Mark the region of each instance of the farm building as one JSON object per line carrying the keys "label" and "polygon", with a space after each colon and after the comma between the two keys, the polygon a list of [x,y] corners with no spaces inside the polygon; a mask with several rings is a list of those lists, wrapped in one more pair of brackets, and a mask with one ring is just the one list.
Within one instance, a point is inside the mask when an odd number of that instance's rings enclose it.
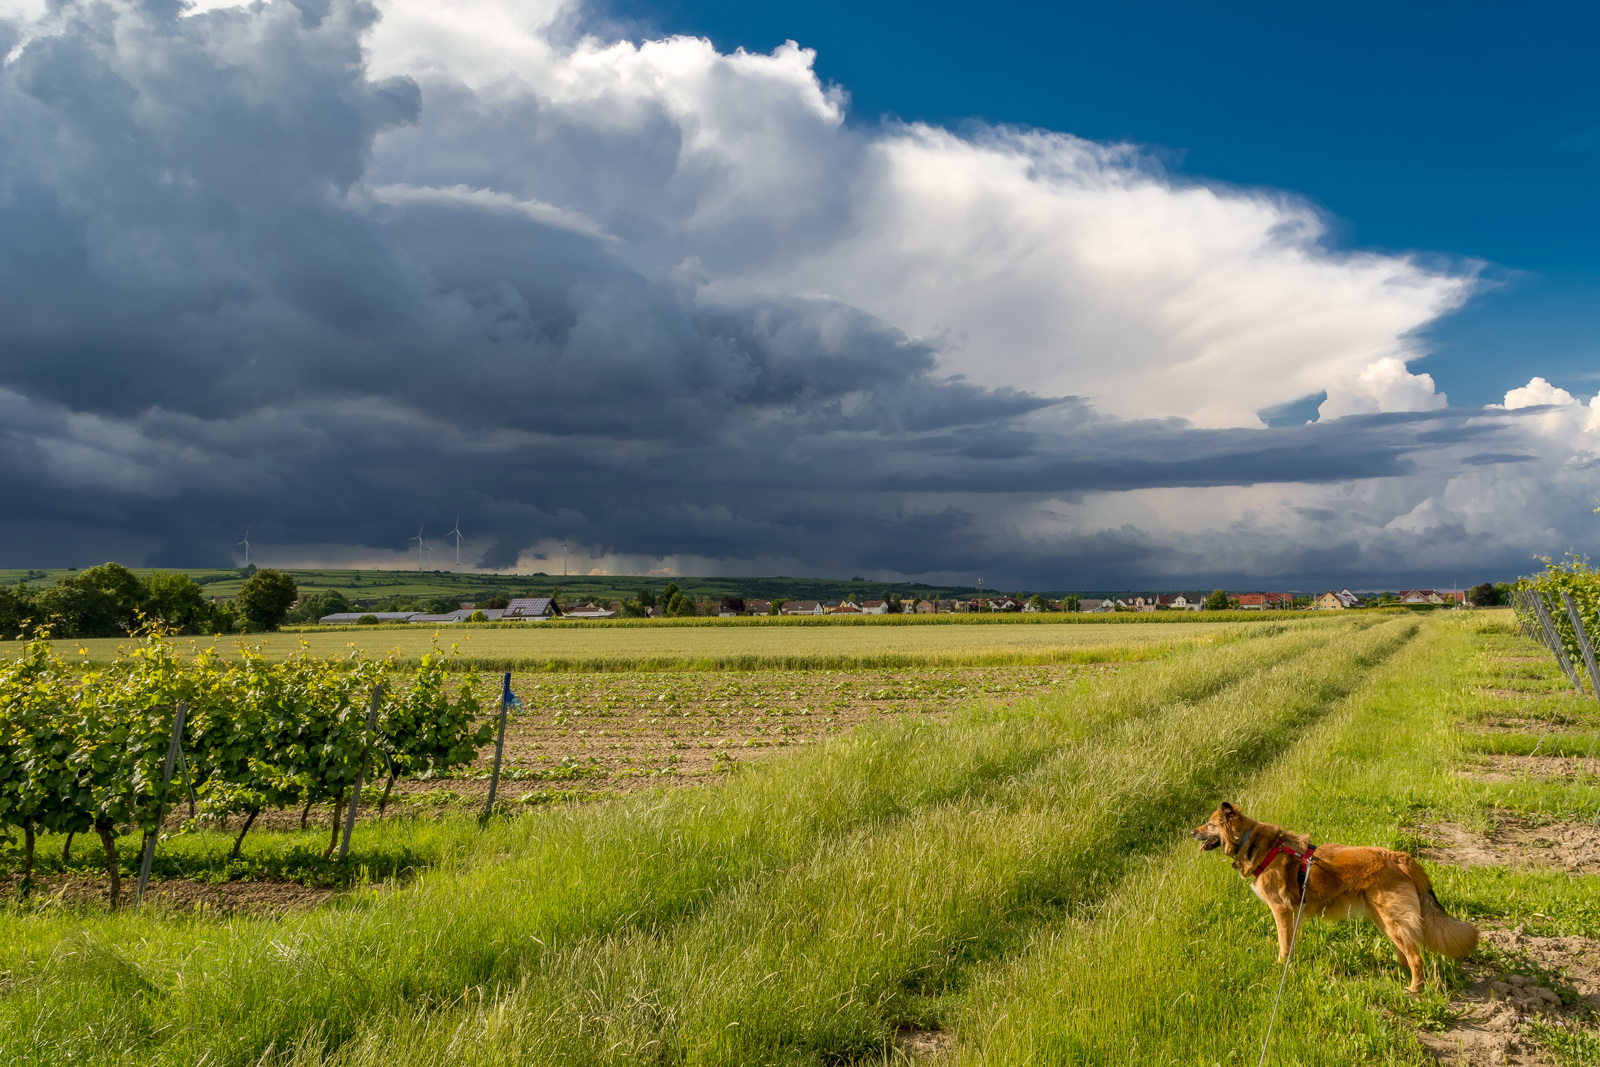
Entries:
{"label": "farm building", "polygon": [[319,618],[319,625],[354,625],[364,618],[373,618],[382,623],[409,622],[418,612],[388,612],[354,611],[335,613]]}

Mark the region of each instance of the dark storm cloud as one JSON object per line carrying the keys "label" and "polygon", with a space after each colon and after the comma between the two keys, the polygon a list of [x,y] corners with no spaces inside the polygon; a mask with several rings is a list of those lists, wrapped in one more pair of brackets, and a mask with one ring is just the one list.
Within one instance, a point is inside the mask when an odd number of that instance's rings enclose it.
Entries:
{"label": "dark storm cloud", "polygon": [[[172,3],[62,5],[53,32],[24,40],[20,24],[0,24],[0,210],[0,492],[8,502],[0,546],[16,564],[85,564],[88,552],[168,565],[220,563],[246,524],[260,543],[398,546],[417,523],[461,514],[489,566],[513,564],[524,547],[555,536],[625,554],[787,559],[913,573],[953,571],[1003,556],[1015,576],[1040,574],[1070,554],[1082,569],[1132,575],[1164,554],[1160,534],[1131,525],[1044,538],[990,515],[992,497],[1042,500],[1107,490],[1337,481],[1407,475],[1426,450],[1471,446],[1470,464],[1514,462],[1519,454],[1481,451],[1502,432],[1496,420],[1442,411],[1264,430],[1199,430],[1177,421],[1104,419],[1085,401],[982,388],[937,373],[938,349],[825,295],[713,293],[650,211],[649,191],[671,183],[681,127],[659,115],[632,169],[615,173],[616,135],[565,116],[499,117],[499,131],[527,128],[526,141],[457,130],[462,166],[392,153],[380,182],[370,173],[380,133],[403,145],[410,125],[429,122],[429,100],[410,78],[368,79],[359,39],[375,9],[338,0],[181,14]],[[706,228],[695,251],[725,267],[780,230],[798,247],[842,226],[843,210],[827,197],[759,227]],[[587,183],[637,183],[639,211],[584,214]],[[472,189],[473,166],[526,170],[526,201]]]}

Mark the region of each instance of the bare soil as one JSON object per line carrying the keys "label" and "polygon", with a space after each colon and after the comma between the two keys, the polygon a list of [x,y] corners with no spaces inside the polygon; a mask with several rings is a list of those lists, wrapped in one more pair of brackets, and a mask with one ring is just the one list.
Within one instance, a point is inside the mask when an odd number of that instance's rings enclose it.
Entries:
{"label": "bare soil", "polygon": [[1588,821],[1535,821],[1522,819],[1508,812],[1497,816],[1488,834],[1479,834],[1453,823],[1436,823],[1419,826],[1418,831],[1434,843],[1418,852],[1424,860],[1466,867],[1498,866],[1524,870],[1561,870],[1574,875],[1600,873],[1600,837]]}
{"label": "bare soil", "polygon": [[[306,886],[296,882],[277,880],[243,881],[211,884],[185,879],[153,879],[147,889],[143,907],[167,910],[274,915],[313,908],[325,903],[336,894],[332,889]],[[66,874],[35,876],[30,897],[36,904],[93,905],[105,908],[109,903],[109,883],[105,878]],[[0,879],[0,892],[13,898],[19,889],[20,875],[9,874]],[[122,887],[122,906],[132,906],[135,880],[125,877]]]}
{"label": "bare soil", "polygon": [[1555,756],[1489,755],[1474,758],[1462,771],[1467,776],[1484,782],[1499,782],[1512,781],[1531,776],[1577,780],[1584,778],[1591,779],[1600,774],[1600,757],[1587,758]]}
{"label": "bare soil", "polygon": [[1457,1067],[1490,1067],[1494,1065],[1519,1065],[1523,1067],[1554,1067],[1559,1062],[1542,1049],[1530,1033],[1530,1022],[1569,1030],[1595,1032],[1600,1020],[1600,941],[1579,937],[1532,937],[1518,930],[1485,930],[1484,944],[1464,966],[1470,982],[1455,1003],[1461,1014],[1441,1032],[1421,1032],[1420,1040],[1439,1062]]}
{"label": "bare soil", "polygon": [[941,1031],[903,1025],[895,1033],[894,1048],[900,1055],[896,1058],[914,1062],[945,1062],[953,1055],[955,1044],[951,1036]]}
{"label": "bare soil", "polygon": [[[512,682],[526,708],[509,716],[498,795],[508,803],[626,793],[668,786],[689,786],[717,780],[740,765],[774,758],[888,717],[923,716],[943,720],[957,707],[978,700],[1015,701],[1073,684],[1082,677],[1116,673],[1116,664],[1025,666],[1021,667],[743,672],[602,673],[562,676],[518,675]],[[481,806],[486,800],[494,754],[491,742],[471,766],[434,779],[402,779],[395,784],[385,817],[417,814],[418,810]],[[293,810],[261,812],[252,829],[299,829],[301,812]],[[329,827],[331,804],[312,809],[308,826]],[[209,825],[236,833],[245,818],[239,814]],[[358,817],[364,822],[377,817],[376,805],[365,801]],[[487,706],[497,705],[498,689],[483,695]],[[175,826],[188,814],[181,809],[172,816]]]}
{"label": "bare soil", "polygon": [[1578,718],[1558,713],[1547,715],[1492,715],[1471,723],[1466,732],[1501,733],[1590,733],[1594,731],[1594,726]]}

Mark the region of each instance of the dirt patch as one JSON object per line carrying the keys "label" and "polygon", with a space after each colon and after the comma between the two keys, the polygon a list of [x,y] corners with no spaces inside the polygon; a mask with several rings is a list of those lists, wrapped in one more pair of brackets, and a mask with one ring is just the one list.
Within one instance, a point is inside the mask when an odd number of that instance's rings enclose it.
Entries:
{"label": "dirt patch", "polygon": [[1470,982],[1452,1004],[1460,1014],[1444,1031],[1419,1033],[1420,1042],[1442,1063],[1464,1067],[1517,1064],[1523,1067],[1553,1067],[1559,1062],[1541,1046],[1539,1030],[1544,1027],[1575,1033],[1595,1034],[1600,1020],[1600,941],[1578,937],[1530,937],[1519,930],[1485,930],[1484,947],[1463,965]]}
{"label": "dirt patch", "polygon": [[1494,755],[1477,758],[1461,772],[1467,776],[1484,782],[1507,782],[1532,776],[1575,780],[1593,778],[1600,774],[1600,758],[1548,756]]}
{"label": "dirt patch", "polygon": [[1531,822],[1508,815],[1496,818],[1488,834],[1479,834],[1453,823],[1441,823],[1419,826],[1417,831],[1432,843],[1418,852],[1422,859],[1463,867],[1497,866],[1525,870],[1561,870],[1575,875],[1600,873],[1600,839],[1590,841],[1595,828],[1589,822],[1571,821]]}
{"label": "dirt patch", "polygon": [[952,1055],[954,1050],[954,1040],[950,1035],[940,1031],[911,1026],[902,1026],[897,1031],[894,1039],[895,1047],[906,1059],[916,1061],[944,1061]]}
{"label": "dirt patch", "polygon": [[1569,688],[1554,688],[1535,685],[1524,687],[1479,687],[1474,691],[1479,695],[1511,700],[1549,699],[1572,700],[1585,696]]}
{"label": "dirt patch", "polygon": [[[279,880],[241,881],[211,884],[185,879],[153,879],[146,892],[144,907],[174,911],[210,911],[220,913],[280,914],[314,908],[325,903],[335,895],[335,890]],[[35,876],[30,897],[35,904],[93,905],[105,908],[109,903],[109,885],[106,879],[67,874]],[[0,892],[15,898],[21,876],[10,874],[0,879]],[[127,877],[122,886],[123,906],[132,906],[135,881]]]}
{"label": "dirt patch", "polygon": [[1512,733],[1531,734],[1588,733],[1593,731],[1593,727],[1576,718],[1559,714],[1541,716],[1490,715],[1471,723],[1469,728],[1462,731],[1469,733]]}

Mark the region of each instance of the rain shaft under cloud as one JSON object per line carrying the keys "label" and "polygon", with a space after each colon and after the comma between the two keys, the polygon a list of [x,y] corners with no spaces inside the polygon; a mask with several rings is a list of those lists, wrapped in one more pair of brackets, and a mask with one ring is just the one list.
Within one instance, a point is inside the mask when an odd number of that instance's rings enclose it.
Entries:
{"label": "rain shaft under cloud", "polygon": [[[1469,297],[1473,272],[1428,270],[1406,257],[1328,250],[1319,214],[1289,195],[1213,186],[1165,171],[1137,149],[1035,131],[851,123],[844,91],[818,83],[804,48],[724,55],[695,38],[636,43],[583,37],[583,13],[558,4],[283,2],[206,9],[151,3],[0,3],[0,449],[0,549],[17,564],[220,563],[247,524],[263,560],[397,562],[415,525],[461,517],[475,564],[514,567],[569,536],[592,566],[943,575],[1056,587],[1208,576],[1403,578],[1424,564],[1514,568],[1581,535],[1593,430],[1566,393],[1490,411],[1452,411],[1429,377],[1409,372],[1419,330]],[[1326,393],[1319,423],[1266,429],[1255,412]],[[1529,505],[1529,478],[1557,487]]]}

